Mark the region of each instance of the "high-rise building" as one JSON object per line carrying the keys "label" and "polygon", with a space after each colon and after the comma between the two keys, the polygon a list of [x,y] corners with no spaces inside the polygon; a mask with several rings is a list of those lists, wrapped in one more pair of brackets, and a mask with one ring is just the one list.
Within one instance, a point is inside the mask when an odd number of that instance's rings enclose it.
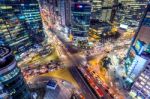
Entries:
{"label": "high-rise building", "polygon": [[71,24],[72,22],[71,26],[72,24],[71,29],[71,33],[73,36],[74,41],[86,41],[88,38],[88,32],[90,24],[91,10],[91,5],[90,3],[80,2],[76,2],[72,3],[71,9],[72,11],[71,18],[72,18],[71,22],[72,20]]}
{"label": "high-rise building", "polygon": [[91,17],[92,19],[96,19],[104,21],[109,21],[110,19],[112,8],[112,6],[113,0],[72,0],[75,2],[85,2],[90,3],[92,7],[91,12]]}
{"label": "high-rise building", "polygon": [[[143,70],[145,67],[146,69],[147,64],[149,64],[150,56],[150,34],[149,36],[150,32],[150,5],[148,5],[146,9],[145,13],[141,22],[138,29],[136,34],[135,35],[132,40],[131,46],[128,52],[127,57],[125,63],[125,68],[127,76],[127,82],[132,83],[135,81],[135,80],[140,74]],[[150,75],[149,76],[150,78]]]}
{"label": "high-rise building", "polygon": [[24,17],[21,13],[20,15],[21,11],[20,12],[19,7],[15,7],[12,5],[11,5],[9,1],[7,1],[3,0],[5,1],[0,1],[0,38],[1,44],[7,44],[12,48],[18,51],[20,51],[24,50],[23,46],[26,47],[30,46],[33,43],[31,43],[28,29],[25,27],[27,26],[25,22]]}
{"label": "high-rise building", "polygon": [[150,56],[149,56],[145,55],[147,56],[143,56],[148,59],[148,61],[144,68],[136,80],[132,86],[130,91],[129,94],[132,98],[139,99],[149,99],[150,97]]}
{"label": "high-rise building", "polygon": [[0,82],[3,86],[4,89],[7,90],[8,94],[13,98],[11,99],[31,99],[31,96],[27,85],[25,81],[24,80],[23,76],[19,67],[17,67],[17,65],[14,55],[12,53],[11,49],[8,47],[0,46]]}
{"label": "high-rise building", "polygon": [[61,25],[66,26],[70,26],[71,22],[70,24],[71,18],[71,0],[58,0],[58,11],[61,18]]}
{"label": "high-rise building", "polygon": [[24,0],[20,1],[20,4],[16,6],[20,6],[21,14],[25,17],[26,25],[27,23],[27,28],[28,28],[30,33],[29,34],[33,43],[40,43],[44,40],[44,36],[42,22],[40,14],[39,5],[37,0]]}
{"label": "high-rise building", "polygon": [[3,44],[8,45],[16,51],[19,52],[25,51],[27,49],[32,45],[36,43],[36,44],[42,42],[44,38],[44,34],[42,30],[42,26],[39,9],[38,2],[35,0],[22,1],[18,0],[1,0],[0,3],[0,42],[1,46]]}
{"label": "high-rise building", "polygon": [[103,0],[102,5],[101,16],[100,20],[108,22],[106,21],[110,21],[112,10],[113,4],[113,0]]}
{"label": "high-rise building", "polygon": [[118,9],[116,15],[115,19],[116,21],[117,22],[123,24],[125,24],[131,26],[138,26],[138,24],[144,13],[143,13],[146,6],[149,0],[118,0],[118,3],[122,4],[123,8],[124,9]]}
{"label": "high-rise building", "polygon": [[91,0],[92,8],[92,16],[91,14],[92,19],[100,19],[101,18],[102,6],[102,2],[103,4],[102,0]]}

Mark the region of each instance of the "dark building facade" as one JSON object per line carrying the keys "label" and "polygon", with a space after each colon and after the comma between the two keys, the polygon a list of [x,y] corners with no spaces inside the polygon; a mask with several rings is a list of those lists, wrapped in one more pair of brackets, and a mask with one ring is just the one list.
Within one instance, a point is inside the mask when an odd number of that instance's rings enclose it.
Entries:
{"label": "dark building facade", "polygon": [[91,10],[91,5],[90,3],[80,2],[74,2],[73,4],[72,2],[71,11],[72,11],[71,18],[71,24],[72,22],[71,27],[71,33],[73,36],[74,41],[83,41],[88,39],[88,32],[90,24]]}
{"label": "dark building facade", "polygon": [[40,14],[39,5],[37,1],[38,0],[26,0],[22,1],[19,2],[21,2],[20,6],[21,5],[20,9],[22,13],[21,14],[25,17],[26,25],[27,23],[27,28],[28,28],[30,32],[29,34],[34,44],[35,43],[41,43],[44,39],[44,35],[43,31],[42,20]]}
{"label": "dark building facade", "polygon": [[91,0],[92,6],[92,19],[99,19],[100,21],[102,9],[102,2],[103,4],[102,0]]}
{"label": "dark building facade", "polygon": [[1,46],[0,47],[0,82],[3,86],[6,91],[7,89],[7,91],[12,98],[13,99],[31,99],[31,96],[25,81],[21,72],[20,68],[17,67],[17,65],[14,55],[12,53],[11,49],[7,47]]}
{"label": "dark building facade", "polygon": [[0,3],[0,44],[3,45],[3,44],[8,45],[12,48],[13,48],[14,51],[19,52],[26,51],[24,50],[28,49],[31,45],[43,42],[44,36],[41,19],[40,15],[38,2],[35,0],[28,0],[24,1],[16,0],[1,0]]}

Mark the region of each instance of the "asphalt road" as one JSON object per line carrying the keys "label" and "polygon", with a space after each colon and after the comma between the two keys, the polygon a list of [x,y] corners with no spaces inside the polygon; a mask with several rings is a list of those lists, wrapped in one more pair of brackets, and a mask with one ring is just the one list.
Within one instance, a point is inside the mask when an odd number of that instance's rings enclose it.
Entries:
{"label": "asphalt road", "polygon": [[95,92],[94,94],[93,92],[89,86],[86,81],[85,82],[82,76],[75,67],[71,67],[70,70],[73,76],[79,85],[85,97],[85,99],[98,99],[96,95],[95,96]]}
{"label": "asphalt road", "polygon": [[74,58],[74,56],[69,53],[69,52],[64,49],[63,50],[65,54],[68,58],[68,62],[69,61],[72,63],[70,67],[70,71],[72,75],[75,79],[80,87],[85,97],[85,99],[98,99],[87,83],[83,78],[82,76],[77,70],[75,66],[79,65],[76,63],[78,63]]}
{"label": "asphalt road", "polygon": [[[94,92],[92,90],[87,83],[83,78],[82,76],[77,70],[75,66],[79,66],[83,64],[81,64],[82,61],[78,55],[74,55],[74,53],[75,53],[79,54],[76,52],[79,52],[78,49],[75,49],[71,47],[71,44],[70,44],[63,39],[62,36],[61,36],[57,33],[55,33],[57,37],[58,40],[62,42],[63,45],[64,43],[64,47],[62,47],[62,49],[64,53],[68,58],[68,62],[69,61],[73,64],[70,66],[70,70],[73,76],[79,85],[85,97],[85,99],[98,99]],[[104,93],[104,99],[112,99],[109,94],[105,91],[102,85],[97,84],[97,86],[99,86]],[[96,83],[97,83],[96,79],[94,78]]]}
{"label": "asphalt road", "polygon": [[[83,78],[79,72],[78,72],[74,66],[75,66],[79,65],[76,63],[79,63],[75,60],[74,59],[73,53],[77,51],[75,51],[76,49],[71,48],[71,45],[65,42],[60,36],[58,37],[57,35],[57,39],[63,43],[64,45],[64,47],[61,47],[61,51],[63,51],[63,52],[66,56],[67,57],[69,62],[71,63],[69,69],[70,67],[70,70],[73,76],[77,82],[80,87],[82,91],[84,96],[85,96],[85,99],[98,99],[94,93],[88,85],[87,82],[85,82]],[[61,38],[61,40],[59,39]],[[66,47],[67,45],[67,49]],[[68,47],[69,45],[69,49]]]}
{"label": "asphalt road", "polygon": [[90,74],[89,73],[90,77],[91,78],[92,78],[98,87],[101,88],[101,89],[104,94],[104,99],[112,99],[114,98],[109,95],[111,94],[107,94],[109,93],[104,89],[102,85],[97,83],[98,81]]}
{"label": "asphalt road", "polygon": [[[99,85],[98,82],[91,74],[89,74],[90,78],[92,78],[97,86],[100,88],[101,88],[102,92],[104,93],[104,97],[102,98],[107,99],[113,99],[110,95],[109,93],[108,95],[108,93],[103,87],[100,83]],[[77,56],[73,55],[75,57],[73,57],[75,64],[76,62],[76,66],[82,65],[81,64],[81,63],[83,59],[80,59],[81,57],[80,58],[78,54],[78,56],[76,55]],[[81,74],[77,71],[75,67],[72,67],[73,70],[74,68],[74,72],[71,74],[76,75],[77,75],[81,76]],[[85,82],[83,78],[82,76],[82,78],[84,82]],[[95,98],[91,98],[89,99],[93,99]],[[79,79],[78,76],[77,79]],[[87,89],[86,91],[88,92]],[[81,86],[83,86],[82,84]],[[75,71],[76,71],[76,72],[75,73]],[[87,99],[88,99],[88,98],[87,97]]]}

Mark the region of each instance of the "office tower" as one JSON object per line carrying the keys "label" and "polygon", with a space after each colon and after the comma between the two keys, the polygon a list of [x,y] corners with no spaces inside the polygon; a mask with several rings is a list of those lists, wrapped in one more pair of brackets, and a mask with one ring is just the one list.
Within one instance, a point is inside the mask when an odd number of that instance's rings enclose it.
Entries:
{"label": "office tower", "polygon": [[8,47],[0,46],[0,82],[3,86],[4,89],[7,90],[8,94],[13,98],[11,99],[31,99],[30,93],[28,87],[25,82],[22,73],[21,75],[21,71],[17,65],[14,55],[12,53],[11,49]]}
{"label": "office tower", "polygon": [[65,17],[66,22],[66,26],[71,26],[71,0],[65,0],[66,2],[65,1],[65,6],[66,18]]}
{"label": "office tower", "polygon": [[113,4],[113,0],[73,0],[76,2],[86,2],[90,3],[92,7],[91,12],[91,17],[92,19],[96,19],[104,21],[110,21],[112,10]]}
{"label": "office tower", "polygon": [[140,74],[145,67],[146,69],[146,65],[149,64],[150,56],[150,34],[149,36],[150,32],[150,23],[149,25],[150,21],[150,3],[147,7],[142,20],[137,31],[137,32],[133,38],[131,46],[128,52],[127,57],[125,63],[125,68],[127,76],[127,82],[129,82],[129,84],[134,82],[135,80]]}
{"label": "office tower", "polygon": [[109,21],[110,21],[112,10],[113,4],[113,0],[104,0],[102,3],[102,7],[101,16],[100,20],[108,22]]}
{"label": "office tower", "polygon": [[93,0],[91,1],[92,7],[92,16],[91,14],[92,19],[99,19],[100,21],[102,9],[102,2],[103,4],[102,0]]}
{"label": "office tower", "polygon": [[119,23],[124,24],[131,26],[138,26],[138,24],[144,13],[143,13],[147,3],[148,3],[149,0],[118,0],[118,3],[122,4],[123,8],[124,9],[118,9],[116,14],[115,21]]}
{"label": "office tower", "polygon": [[21,52],[19,51],[25,50],[23,49],[31,45],[31,43],[28,29],[25,27],[27,26],[25,22],[24,17],[21,13],[20,15],[21,11],[19,9],[19,5],[18,7],[14,6],[9,2],[11,1],[7,1],[3,0],[5,1],[0,1],[0,38],[1,44],[5,44],[8,45],[15,50]]}
{"label": "office tower", "polygon": [[145,58],[149,59],[148,60],[147,64],[146,65],[136,80],[131,88],[130,93],[129,91],[129,95],[133,98],[140,99],[149,99],[150,97],[150,56],[147,56],[147,54]]}
{"label": "office tower", "polygon": [[39,43],[43,41],[44,37],[44,35],[42,29],[42,25],[39,10],[38,6],[38,2],[35,1],[37,0],[30,0],[26,1],[14,0],[9,1],[7,0],[1,0],[0,3],[0,41],[1,45],[6,44],[4,45],[9,45],[15,51],[19,53],[24,51],[30,48],[31,45]]}
{"label": "office tower", "polygon": [[58,0],[58,7],[59,11],[58,11],[61,18],[61,25],[64,26],[70,26],[71,22],[70,24],[71,20],[71,0]]}
{"label": "office tower", "polygon": [[20,9],[22,13],[20,14],[24,15],[27,26],[27,28],[28,28],[30,32],[30,36],[34,44],[35,43],[40,43],[44,40],[44,36],[42,22],[39,9],[39,5],[37,1],[38,0],[21,0],[20,3]]}
{"label": "office tower", "polygon": [[72,24],[71,29],[71,33],[73,36],[74,41],[86,41],[88,38],[88,32],[90,24],[91,8],[91,4],[82,2],[76,2],[72,3],[71,9],[72,11],[72,15],[71,17],[72,19],[71,22],[72,20],[71,24],[72,22],[71,26]]}

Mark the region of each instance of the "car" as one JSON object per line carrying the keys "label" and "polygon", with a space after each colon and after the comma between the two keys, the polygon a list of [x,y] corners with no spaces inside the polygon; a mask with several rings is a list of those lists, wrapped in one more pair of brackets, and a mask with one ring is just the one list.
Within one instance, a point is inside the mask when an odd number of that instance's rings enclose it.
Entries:
{"label": "car", "polygon": [[40,69],[40,74],[47,73],[48,71],[48,69]]}
{"label": "car", "polygon": [[100,81],[98,77],[96,77],[98,84],[102,85],[100,84],[102,84],[101,79]]}
{"label": "car", "polygon": [[85,99],[84,95],[82,94],[79,95],[80,99]]}
{"label": "car", "polygon": [[107,84],[106,83],[102,83],[102,85],[104,88],[104,89],[108,90],[109,88]]}
{"label": "car", "polygon": [[104,96],[104,94],[101,89],[97,86],[94,87],[99,96],[102,97]]}
{"label": "car", "polygon": [[40,70],[36,69],[33,70],[34,74],[39,74],[40,72]]}

